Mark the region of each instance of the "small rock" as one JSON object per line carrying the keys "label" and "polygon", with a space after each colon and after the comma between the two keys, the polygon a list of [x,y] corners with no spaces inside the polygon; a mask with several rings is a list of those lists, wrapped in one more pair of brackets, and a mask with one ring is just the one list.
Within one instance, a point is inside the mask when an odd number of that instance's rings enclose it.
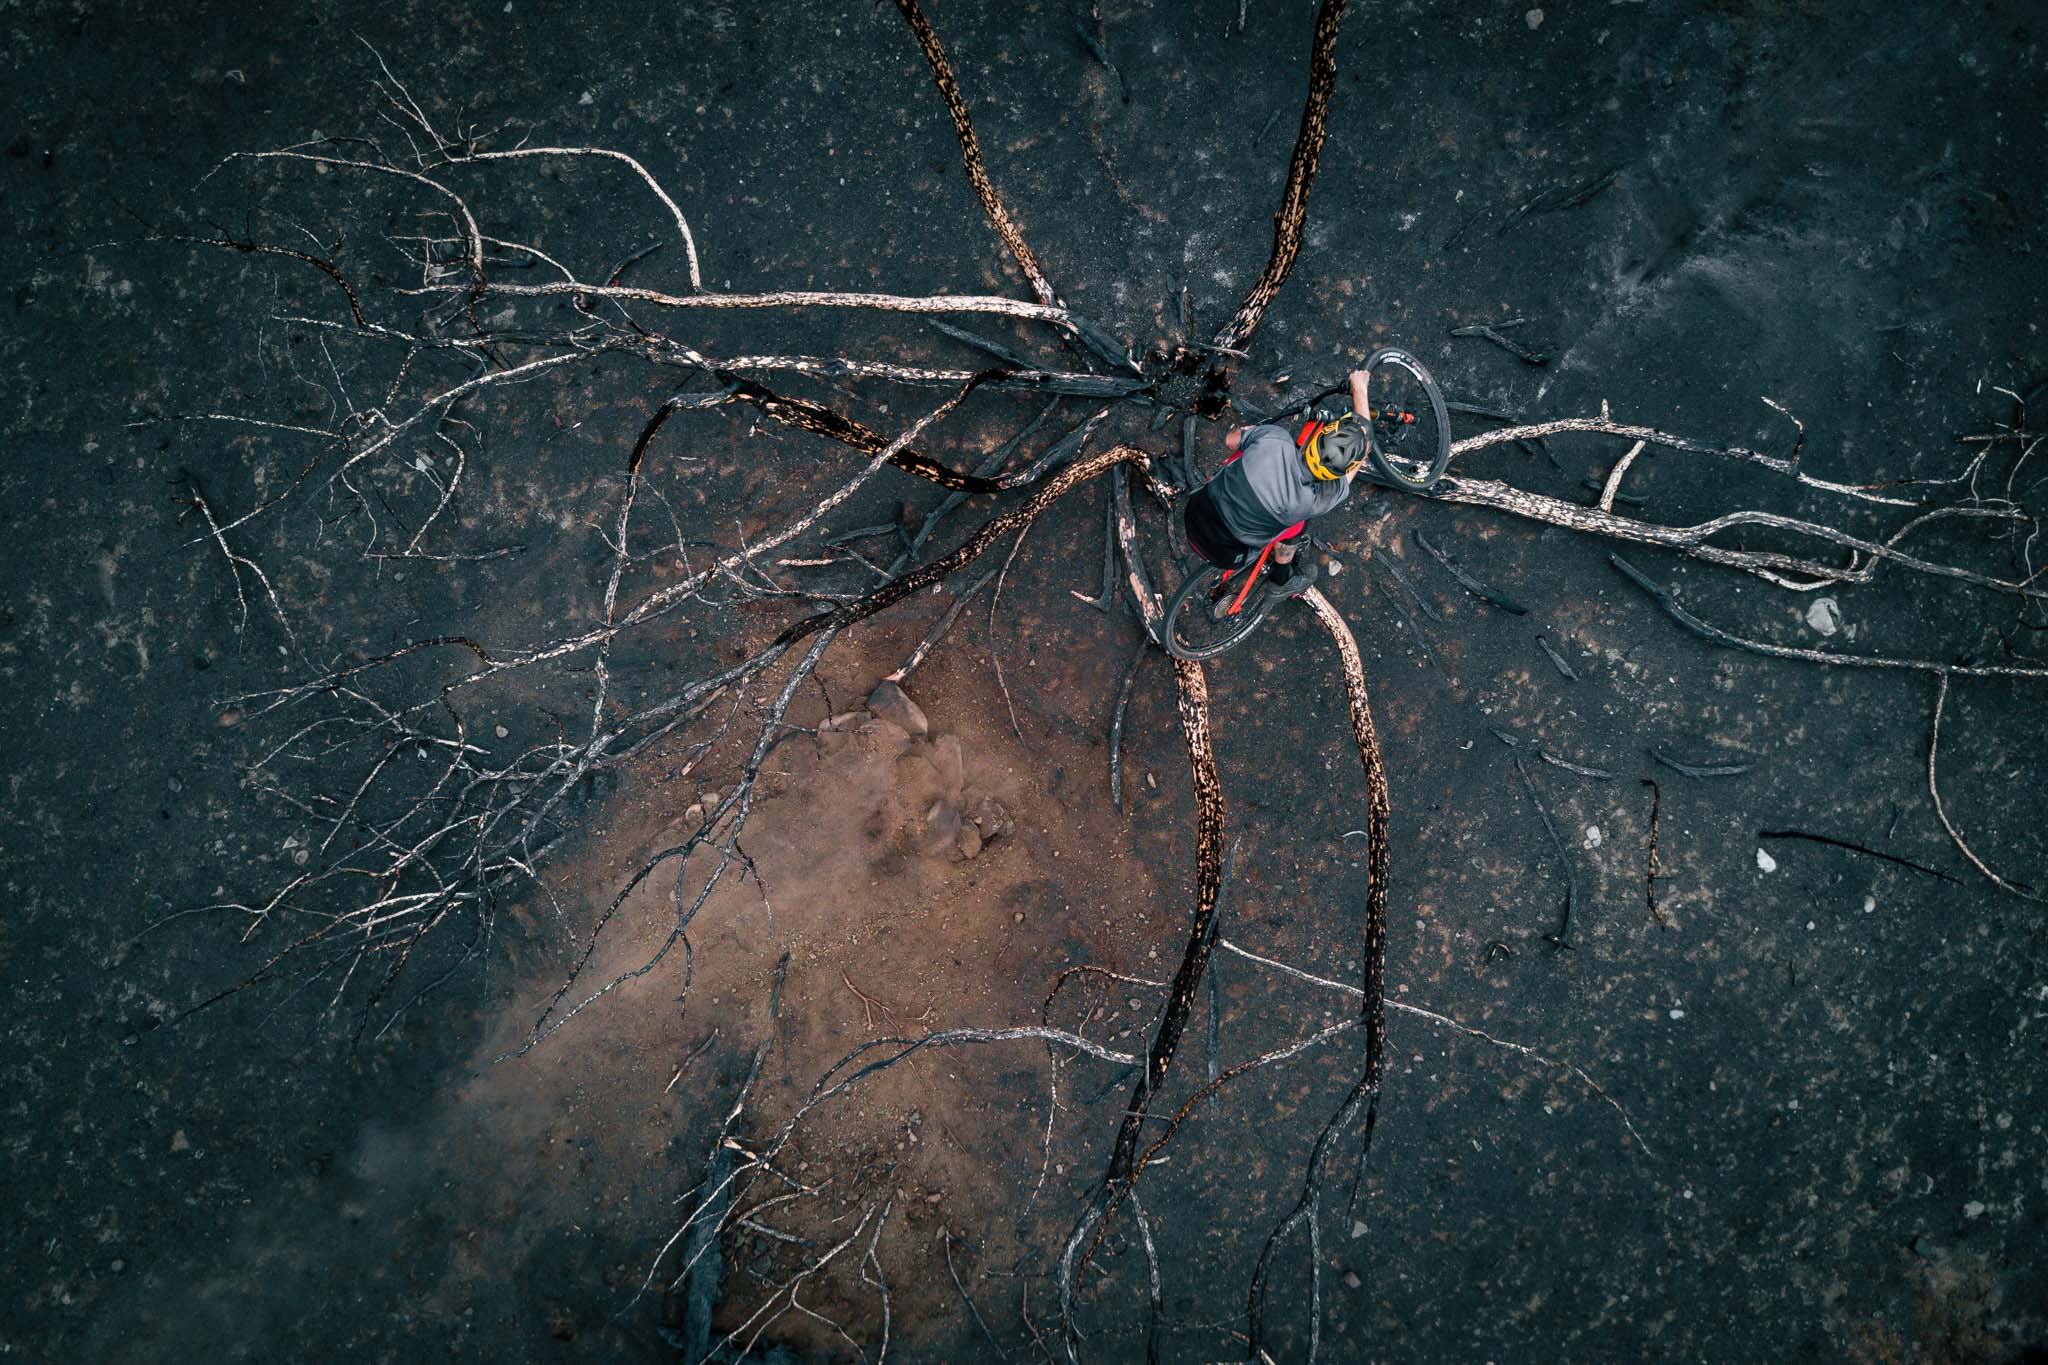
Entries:
{"label": "small rock", "polygon": [[494,727],[494,733],[497,738],[502,739],[509,737],[509,730],[504,725],[498,725]]}
{"label": "small rock", "polygon": [[1366,1236],[1369,1230],[1366,1224],[1361,1220],[1354,1220],[1351,1228],[1350,1235],[1353,1240]]}
{"label": "small rock", "polygon": [[[550,1310],[545,1321],[545,1328],[550,1337],[559,1341],[570,1341],[576,1336],[576,1324],[573,1317],[566,1308],[557,1307]],[[588,102],[587,95],[584,102]]]}
{"label": "small rock", "polygon": [[929,1205],[935,1205],[941,1202],[943,1196],[942,1192],[934,1191],[925,1197],[925,1202]]}
{"label": "small rock", "polygon": [[707,810],[715,809],[721,800],[722,794],[718,789],[706,789],[698,795],[698,802]]}
{"label": "small rock", "polygon": [[1000,802],[991,797],[983,797],[974,807],[973,817],[985,842],[1000,837],[1008,836],[1014,827],[1007,811]]}
{"label": "small rock", "polygon": [[682,817],[684,824],[696,824],[702,821],[704,814],[704,807],[700,804],[692,804],[684,812]]}
{"label": "small rock", "polygon": [[1022,911],[1015,911],[1012,916],[1013,924],[1021,925],[1025,917]]}
{"label": "small rock", "polygon": [[175,1153],[188,1151],[192,1146],[184,1130],[180,1129],[175,1131],[170,1140],[170,1150]]}
{"label": "small rock", "polygon": [[1346,1286],[1355,1289],[1362,1287],[1362,1280],[1356,1271],[1346,1271],[1343,1277]]}
{"label": "small rock", "polygon": [[1778,865],[1775,859],[1764,848],[1758,847],[1756,855],[1756,862],[1759,870],[1767,874],[1775,871]]}
{"label": "small rock", "polygon": [[1589,825],[1585,827],[1582,847],[1589,850],[1600,847],[1604,840],[1603,831],[1596,825]]}
{"label": "small rock", "polygon": [[1538,8],[1532,8],[1525,13],[1524,19],[1529,29],[1533,31],[1539,29],[1545,18],[1544,10]]}
{"label": "small rock", "polygon": [[833,732],[852,729],[869,716],[865,711],[850,711],[833,715],[820,726],[821,732]]}
{"label": "small rock", "polygon": [[931,760],[948,792],[957,797],[961,790],[964,780],[964,758],[958,736],[949,734],[932,741],[930,753]]}
{"label": "small rock", "polygon": [[112,1272],[117,1274],[124,1273],[127,1267],[126,1259],[117,1257],[111,1262],[109,1267]]}
{"label": "small rock", "polygon": [[1981,1217],[1987,1210],[1987,1206],[1983,1202],[1973,1200],[1965,1203],[1962,1209],[1963,1216],[1967,1219],[1975,1219]]}
{"label": "small rock", "polygon": [[1808,625],[1823,636],[1835,636],[1843,627],[1843,616],[1836,601],[1830,597],[1822,597],[1815,600],[1807,610],[1805,618]]}
{"label": "small rock", "polygon": [[927,734],[929,729],[928,720],[919,706],[894,682],[886,679],[877,685],[867,700],[867,708],[877,718],[899,726],[908,733],[921,736]]}
{"label": "small rock", "polygon": [[976,859],[982,850],[984,842],[976,826],[971,822],[963,822],[957,836],[957,846],[962,857],[968,860]]}

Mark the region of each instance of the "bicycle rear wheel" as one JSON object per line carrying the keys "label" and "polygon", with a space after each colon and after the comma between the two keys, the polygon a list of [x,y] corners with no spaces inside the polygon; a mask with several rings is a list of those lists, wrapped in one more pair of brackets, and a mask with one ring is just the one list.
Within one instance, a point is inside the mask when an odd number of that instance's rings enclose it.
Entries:
{"label": "bicycle rear wheel", "polygon": [[1450,459],[1450,436],[1447,410],[1440,390],[1421,362],[1407,352],[1386,347],[1373,353],[1364,366],[1370,377],[1369,396],[1370,405],[1368,464],[1376,480],[1407,491],[1425,492],[1443,475]]}
{"label": "bicycle rear wheel", "polygon": [[1221,569],[1206,563],[1187,579],[1168,606],[1164,623],[1164,640],[1169,653],[1182,660],[1197,661],[1215,657],[1241,643],[1262,623],[1272,604],[1263,585],[1256,583],[1237,614],[1224,614],[1242,586],[1241,577],[1222,584]]}

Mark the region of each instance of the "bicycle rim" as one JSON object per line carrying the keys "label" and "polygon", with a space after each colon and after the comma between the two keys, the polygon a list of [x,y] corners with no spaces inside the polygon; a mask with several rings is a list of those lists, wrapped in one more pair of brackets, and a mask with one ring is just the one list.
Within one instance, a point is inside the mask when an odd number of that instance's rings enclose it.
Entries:
{"label": "bicycle rim", "polygon": [[1428,490],[1443,474],[1451,458],[1448,413],[1439,388],[1420,361],[1404,351],[1389,348],[1377,351],[1367,360],[1373,418],[1368,424],[1370,440],[1367,460],[1376,478],[1396,487],[1417,492]]}

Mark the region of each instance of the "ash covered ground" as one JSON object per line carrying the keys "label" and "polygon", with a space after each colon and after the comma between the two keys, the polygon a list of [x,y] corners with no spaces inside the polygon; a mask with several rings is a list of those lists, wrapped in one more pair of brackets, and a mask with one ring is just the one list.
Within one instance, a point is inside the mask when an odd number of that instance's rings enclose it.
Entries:
{"label": "ash covered ground", "polygon": [[[379,119],[377,51],[437,120],[639,156],[690,216],[708,286],[1028,294],[981,217],[928,69],[896,14],[871,8],[515,4],[472,7],[8,7],[6,425],[0,649],[14,759],[0,809],[6,1028],[0,1350],[21,1359],[675,1360],[662,1254],[759,1044],[774,1042],[751,1103],[770,1132],[838,1057],[880,1033],[1055,1021],[1141,1050],[1193,901],[1195,804],[1168,672],[1139,670],[1124,734],[1125,813],[1109,802],[1106,731],[1138,626],[1074,601],[1101,588],[1101,490],[1056,505],[910,682],[929,734],[839,725],[952,601],[921,594],[836,643],[764,775],[748,880],[706,903],[688,985],[672,960],[506,1062],[611,901],[735,766],[662,748],[580,791],[539,893],[502,904],[488,949],[438,991],[361,1037],[332,980],[272,982],[178,1017],[266,964],[282,929],[196,908],[274,890],[325,831],[243,777],[290,729],[231,700],[437,632],[530,644],[599,617],[626,454],[675,378],[610,356],[477,404],[478,462],[450,524],[489,561],[376,561],[346,506],[309,487],[235,541],[276,586],[243,620],[229,568],[180,497],[242,513],[287,484],[312,447],[153,416],[219,410],[316,425],[390,377],[278,316],[348,317],[341,291],[303,263],[146,239],[156,232],[320,242],[372,300],[386,235],[444,230],[408,190],[222,157],[391,127]],[[2019,1360],[2046,1345],[2042,906],[1994,887],[1956,850],[1928,798],[1931,678],[1752,657],[1688,636],[1608,564],[1610,544],[1507,516],[1377,493],[1319,527],[1341,571],[1323,583],[1363,646],[1393,794],[1388,995],[1573,1064],[1600,1085],[1397,1010],[1370,1162],[1332,1181],[1318,1244],[1321,1352],[1338,1359]],[[1808,473],[1845,482],[1953,476],[2044,379],[2043,21],[2025,7],[1594,4],[1540,10],[1516,5],[1353,7],[1300,262],[1231,384],[1253,409],[1389,343],[1420,353],[1454,400],[1536,418],[1597,412],[1774,451],[1802,419]],[[1075,32],[1085,5],[934,6],[997,184],[1064,298],[1139,351],[1219,327],[1261,268],[1307,78],[1307,5],[1104,6],[1105,67]],[[831,1187],[775,1228],[823,1250],[878,1199],[892,1351],[917,1360],[1058,1351],[1050,1262],[1101,1170],[1130,1085],[1101,1060],[1065,1064],[1048,1138],[1046,1050],[1022,1041],[906,1061],[806,1125],[789,1171]],[[1340,982],[1358,975],[1363,798],[1332,647],[1297,608],[1208,670],[1235,861],[1220,932],[1237,946]],[[1224,1088],[1140,1185],[1162,1266],[1162,1352],[1186,1361],[1239,1355],[1248,1271],[1358,1065],[1355,1036]],[[1816,595],[1640,550],[1631,556],[1709,620],[1784,644],[1946,661],[2002,659],[2036,639],[2012,597],[1900,573]],[[663,536],[724,548],[815,503],[859,457],[731,410],[678,416],[652,466]],[[1943,710],[1939,778],[1947,815],[1987,863],[2031,894],[2048,865],[2039,682],[1956,680]],[[469,175],[474,203],[597,272],[663,235],[668,220],[630,177],[559,165]],[[785,351],[974,366],[976,357],[912,319],[804,313],[691,318],[673,330],[710,354]],[[1743,506],[1889,526],[1754,468],[1649,453],[1624,490],[1673,524]],[[1320,1029],[1355,1003],[1226,951],[1212,961],[1222,1066]],[[613,669],[634,688],[722,667],[790,619],[776,602],[682,612],[622,645]],[[1087,1358],[1143,1355],[1146,1260],[1128,1213],[1082,1284]],[[1461,470],[1586,503],[1626,442],[1571,437],[1478,453]],[[787,1312],[761,1339],[825,1359],[878,1351],[882,1296],[849,1268],[807,1301],[845,1331]],[[472,719],[514,746],[587,724],[593,678],[568,671],[491,693]],[[737,1327],[786,1272],[791,1243],[738,1228],[725,1249],[719,1329]],[[931,445],[963,462],[1012,433],[1042,402],[978,392]],[[1284,1244],[1269,1324],[1276,1359],[1309,1354],[1310,1245]],[[591,971],[628,969],[668,931],[668,889],[628,895]],[[791,381],[892,435],[939,400],[935,392]],[[886,470],[827,529],[889,522],[943,495]],[[974,858],[928,838],[932,807],[995,812]],[[1416,528],[1528,612],[1486,606],[1416,548]],[[1544,367],[1448,329],[1515,318]],[[1932,545],[2010,567],[2010,545],[1950,527]],[[630,277],[661,288],[685,279],[673,240]],[[1173,448],[1137,409],[1099,436]],[[1745,769],[1701,779],[1656,764],[1650,749]],[[1192,1036],[1163,1108],[1209,1065]],[[1659,784],[1655,905],[1645,898],[1652,791]],[[1158,514],[1145,512],[1156,573],[1175,579]],[[1612,173],[1583,204],[1515,214]],[[666,572],[651,543],[627,594]],[[1570,879],[1569,952],[1550,943]]]}

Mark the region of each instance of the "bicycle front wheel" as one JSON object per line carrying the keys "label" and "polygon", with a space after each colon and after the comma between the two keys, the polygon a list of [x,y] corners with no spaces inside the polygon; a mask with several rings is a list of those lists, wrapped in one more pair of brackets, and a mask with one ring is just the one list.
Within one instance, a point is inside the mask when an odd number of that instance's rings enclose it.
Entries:
{"label": "bicycle front wheel", "polygon": [[1370,406],[1368,463],[1376,480],[1410,492],[1426,492],[1444,473],[1450,460],[1450,435],[1447,409],[1440,390],[1421,362],[1405,351],[1387,348],[1374,352],[1367,361]]}
{"label": "bicycle front wheel", "polygon": [[1163,631],[1167,652],[1182,660],[1199,661],[1218,656],[1245,640],[1262,623],[1271,605],[1263,587],[1256,584],[1239,611],[1231,615],[1228,610],[1243,581],[1221,582],[1221,570],[1206,563],[1186,580],[1168,606]]}

